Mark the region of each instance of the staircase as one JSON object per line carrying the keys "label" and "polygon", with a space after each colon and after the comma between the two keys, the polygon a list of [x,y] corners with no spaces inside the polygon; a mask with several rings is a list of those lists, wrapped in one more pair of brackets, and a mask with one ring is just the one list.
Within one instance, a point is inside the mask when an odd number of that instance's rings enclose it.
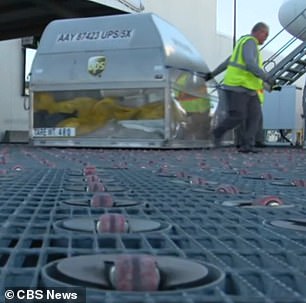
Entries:
{"label": "staircase", "polygon": [[[264,68],[268,73],[271,78],[275,80],[276,84],[281,86],[286,85],[291,85],[306,73],[306,41],[302,42],[297,38],[304,36],[306,28],[301,28],[299,32],[296,36],[291,38],[277,51],[268,59],[264,63]],[[299,18],[304,18],[306,13],[306,8],[292,20],[288,23],[285,29],[284,28],[271,39],[266,43],[262,49],[264,48],[272,42],[277,42],[277,38],[280,38],[282,33],[286,32],[286,28],[290,28],[292,25],[297,24],[294,22],[299,22]],[[272,69],[268,70],[268,66],[272,64]],[[277,58],[281,58],[279,62],[277,62]]]}
{"label": "staircase", "polygon": [[[306,42],[302,42],[301,44],[282,60],[273,67],[268,73],[272,79],[274,79],[277,85],[283,86],[284,85],[291,85],[302,76],[306,73]],[[265,64],[272,62],[268,60]]]}

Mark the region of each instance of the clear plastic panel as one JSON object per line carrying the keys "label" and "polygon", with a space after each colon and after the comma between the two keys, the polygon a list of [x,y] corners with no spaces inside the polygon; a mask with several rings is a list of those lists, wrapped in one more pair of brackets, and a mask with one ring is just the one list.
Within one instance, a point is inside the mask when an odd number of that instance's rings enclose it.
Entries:
{"label": "clear plastic panel", "polygon": [[207,87],[205,80],[195,73],[180,70],[170,69],[171,101],[171,130],[173,138],[185,140],[197,140],[208,139],[210,124],[210,112],[211,106],[210,95],[208,94]]}
{"label": "clear plastic panel", "polygon": [[147,89],[133,89],[99,90],[66,91],[34,92],[33,97],[33,137],[89,137],[115,139],[119,138],[124,139],[130,138],[143,139],[164,139],[165,95],[164,88],[149,88]]}

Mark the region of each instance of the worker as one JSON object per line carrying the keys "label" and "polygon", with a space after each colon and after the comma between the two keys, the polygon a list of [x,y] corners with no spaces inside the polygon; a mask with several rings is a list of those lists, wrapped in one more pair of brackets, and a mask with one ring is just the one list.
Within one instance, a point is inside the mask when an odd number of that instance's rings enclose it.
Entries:
{"label": "worker", "polygon": [[242,36],[237,43],[230,58],[221,63],[215,70],[207,74],[205,78],[208,81],[225,70],[225,76],[222,88],[224,92],[225,100],[227,108],[227,116],[212,130],[213,142],[215,147],[220,146],[223,135],[229,130],[233,129],[245,122],[245,127],[243,127],[242,140],[241,145],[238,151],[243,153],[258,152],[253,148],[255,135],[262,115],[260,103],[257,91],[264,88],[264,82],[272,88],[274,82],[263,69],[262,57],[258,46],[263,44],[267,38],[269,33],[269,28],[264,22],[258,22],[252,29],[250,35]]}

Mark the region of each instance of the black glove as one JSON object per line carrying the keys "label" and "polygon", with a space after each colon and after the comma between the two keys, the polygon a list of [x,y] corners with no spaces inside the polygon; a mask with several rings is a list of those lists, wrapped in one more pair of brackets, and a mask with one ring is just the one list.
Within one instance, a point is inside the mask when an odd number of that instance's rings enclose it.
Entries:
{"label": "black glove", "polygon": [[213,79],[213,76],[211,72],[209,72],[205,74],[204,77],[205,81],[209,81],[209,80]]}
{"label": "black glove", "polygon": [[283,88],[279,85],[274,85],[273,87],[272,85],[272,90],[275,91],[281,91],[282,89]]}

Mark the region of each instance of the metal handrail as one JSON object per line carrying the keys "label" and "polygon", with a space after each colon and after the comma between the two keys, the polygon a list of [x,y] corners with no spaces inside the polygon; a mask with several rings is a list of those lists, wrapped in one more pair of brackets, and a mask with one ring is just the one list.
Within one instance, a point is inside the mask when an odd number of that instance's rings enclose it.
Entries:
{"label": "metal handrail", "polygon": [[117,0],[121,3],[130,9],[136,12],[138,12],[138,13],[143,11],[144,10],[144,6],[141,1],[139,7],[134,5],[128,1],[126,0]]}
{"label": "metal handrail", "polygon": [[[278,57],[286,50],[287,50],[289,46],[290,46],[299,39],[299,37],[303,35],[306,31],[306,27],[302,29],[301,30],[296,37],[293,37],[288,40],[282,47],[273,54],[266,60],[264,62],[264,66],[265,68],[268,64],[272,63],[276,65],[275,60]],[[280,31],[267,42],[260,50],[263,50],[282,33],[300,17],[302,16],[306,16],[306,9],[305,9],[294,18]]]}

